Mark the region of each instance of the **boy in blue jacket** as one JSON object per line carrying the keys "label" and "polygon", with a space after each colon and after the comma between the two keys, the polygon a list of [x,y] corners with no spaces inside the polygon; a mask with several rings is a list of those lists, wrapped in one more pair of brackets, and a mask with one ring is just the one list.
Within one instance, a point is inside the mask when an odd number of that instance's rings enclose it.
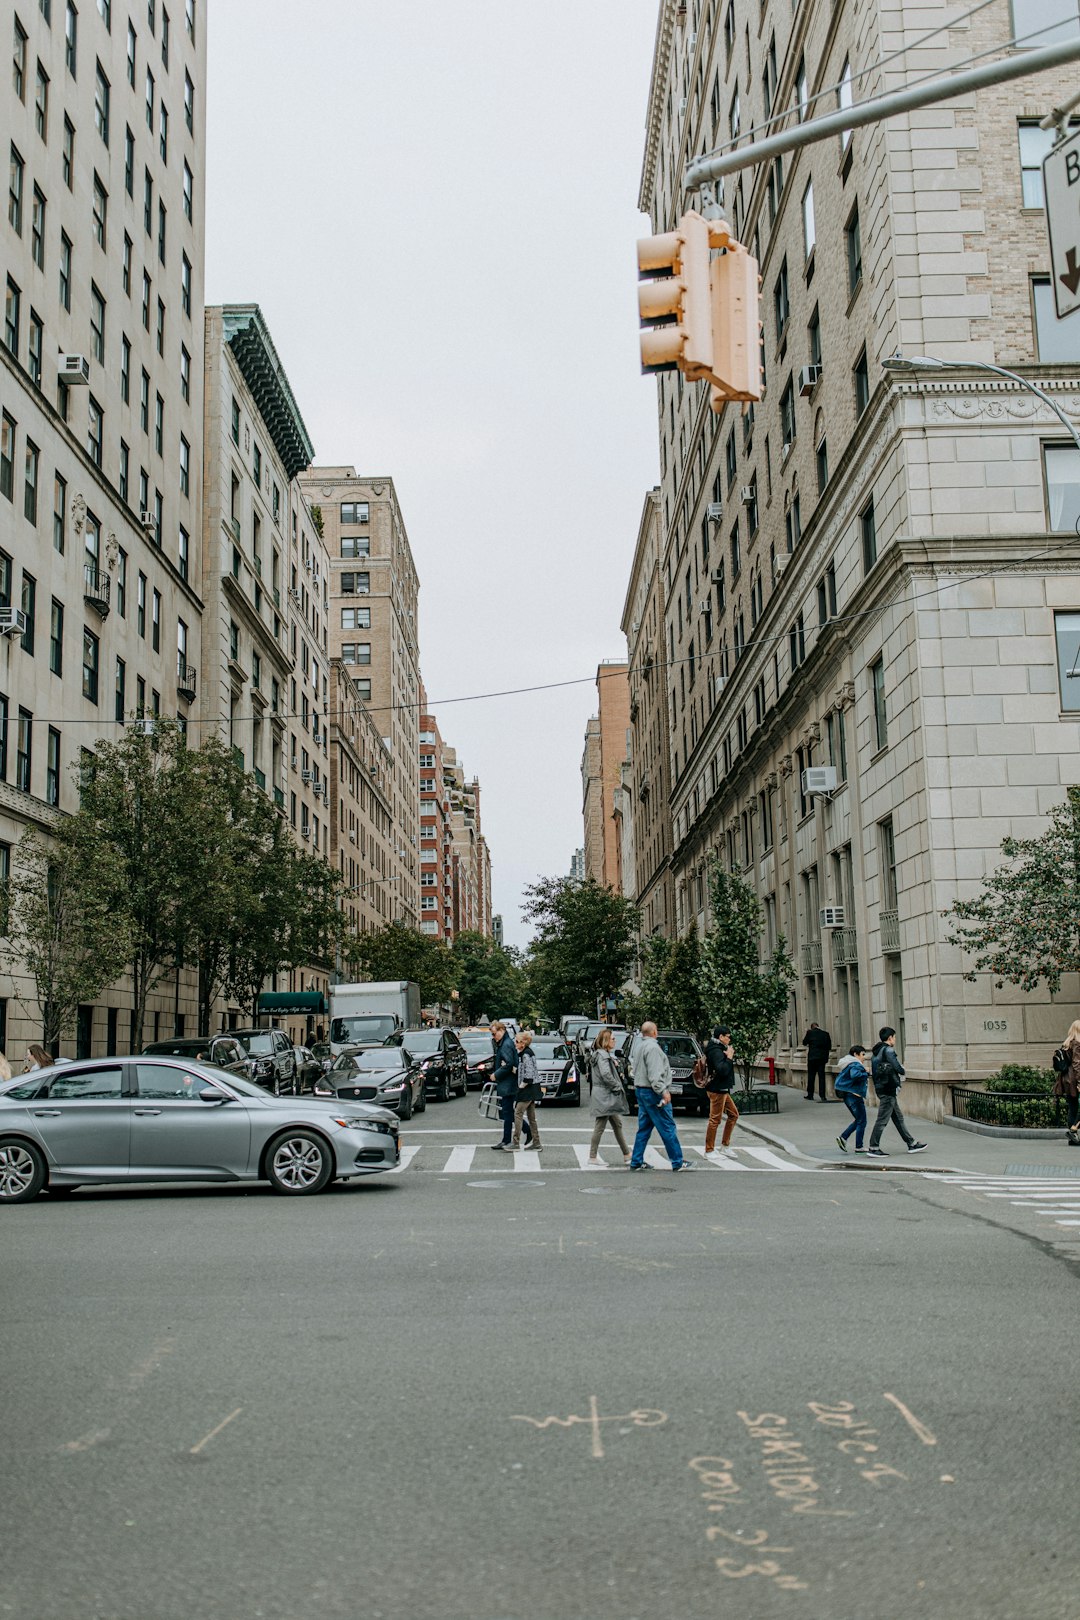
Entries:
{"label": "boy in blue jacket", "polygon": [[866,1057],[866,1048],[857,1043],[850,1048],[848,1060],[838,1073],[834,1082],[834,1089],[852,1115],[852,1122],[836,1139],[840,1151],[846,1153],[848,1140],[855,1133],[855,1153],[866,1152],[863,1142],[867,1120],[866,1111],[866,1100],[868,1093],[869,1067]]}

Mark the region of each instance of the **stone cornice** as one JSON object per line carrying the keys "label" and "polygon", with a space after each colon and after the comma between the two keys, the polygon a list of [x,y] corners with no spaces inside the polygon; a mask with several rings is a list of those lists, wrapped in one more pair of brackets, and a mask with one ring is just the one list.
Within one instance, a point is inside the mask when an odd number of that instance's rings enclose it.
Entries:
{"label": "stone cornice", "polygon": [[661,0],[654,49],[651,81],[646,120],[646,140],[639,190],[638,206],[642,212],[651,213],[661,132],[665,109],[665,98],[675,24],[676,0]]}
{"label": "stone cornice", "polygon": [[0,809],[9,812],[21,821],[32,823],[47,832],[54,831],[65,817],[63,812],[32,795],[21,791],[4,781],[0,781]]}

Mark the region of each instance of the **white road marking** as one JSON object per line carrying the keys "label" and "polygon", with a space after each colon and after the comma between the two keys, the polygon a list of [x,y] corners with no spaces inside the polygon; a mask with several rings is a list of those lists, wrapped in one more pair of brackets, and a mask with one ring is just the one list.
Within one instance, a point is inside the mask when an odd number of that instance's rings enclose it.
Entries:
{"label": "white road marking", "polygon": [[789,1163],[781,1159],[769,1149],[741,1144],[738,1150],[776,1170],[799,1173],[811,1173],[804,1167]]}
{"label": "white road marking", "polygon": [[471,1173],[473,1160],[476,1150],[476,1144],[455,1146],[451,1151],[443,1168],[442,1173],[458,1174]]}
{"label": "white road marking", "polygon": [[970,1175],[961,1180],[928,1172],[926,1179],[948,1182],[964,1191],[975,1193],[989,1200],[1006,1201],[1011,1207],[1036,1212],[1064,1228],[1080,1227],[1080,1212],[1080,1187],[1075,1178],[1049,1175],[1044,1177],[985,1176],[977,1179]]}
{"label": "white road marking", "polygon": [[[709,1167],[724,1172],[747,1172],[749,1167],[734,1159],[728,1157],[724,1157],[718,1160],[705,1160]],[[705,1151],[703,1146],[692,1145],[691,1150],[705,1159]]]}

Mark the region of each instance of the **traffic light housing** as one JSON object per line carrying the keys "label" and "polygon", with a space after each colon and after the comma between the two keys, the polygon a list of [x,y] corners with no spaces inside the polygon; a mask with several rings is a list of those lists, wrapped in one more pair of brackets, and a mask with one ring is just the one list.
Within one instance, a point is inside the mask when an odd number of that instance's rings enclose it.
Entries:
{"label": "traffic light housing", "polygon": [[732,236],[724,219],[707,220],[692,210],[681,217],[676,230],[638,242],[639,308],[643,329],[640,335],[642,370],[647,374],[677,369],[690,380],[708,380],[712,385],[711,404],[718,411],[730,400],[757,401],[761,395],[758,263]]}

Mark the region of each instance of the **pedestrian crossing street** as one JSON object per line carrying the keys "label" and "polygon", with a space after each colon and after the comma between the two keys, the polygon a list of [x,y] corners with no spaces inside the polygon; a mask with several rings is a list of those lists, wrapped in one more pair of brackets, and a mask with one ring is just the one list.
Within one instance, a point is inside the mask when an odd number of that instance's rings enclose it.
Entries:
{"label": "pedestrian crossing street", "polygon": [[925,1179],[936,1180],[978,1195],[989,1201],[1004,1201],[1011,1207],[1036,1212],[1063,1229],[1080,1229],[1080,1180],[1070,1177],[1008,1175],[1000,1176],[973,1176],[941,1175],[929,1173]]}
{"label": "pedestrian crossing street", "polygon": [[[401,1162],[390,1174],[420,1171],[444,1175],[462,1175],[569,1174],[584,1173],[593,1178],[603,1173],[588,1167],[589,1140],[568,1141],[564,1138],[572,1132],[543,1131],[543,1152],[523,1151],[514,1154],[490,1152],[491,1137],[469,1142],[453,1142],[448,1139],[459,1133],[436,1131],[409,1131],[407,1125],[402,1132]],[[683,1142],[684,1155],[700,1169],[721,1174],[760,1173],[807,1174],[806,1168],[789,1162],[762,1144],[732,1146],[731,1156],[716,1160],[705,1160],[703,1146]],[[626,1173],[620,1153],[606,1142],[601,1145],[601,1155],[609,1172]],[[670,1163],[662,1149],[649,1145],[644,1160],[655,1169],[670,1172]]]}

